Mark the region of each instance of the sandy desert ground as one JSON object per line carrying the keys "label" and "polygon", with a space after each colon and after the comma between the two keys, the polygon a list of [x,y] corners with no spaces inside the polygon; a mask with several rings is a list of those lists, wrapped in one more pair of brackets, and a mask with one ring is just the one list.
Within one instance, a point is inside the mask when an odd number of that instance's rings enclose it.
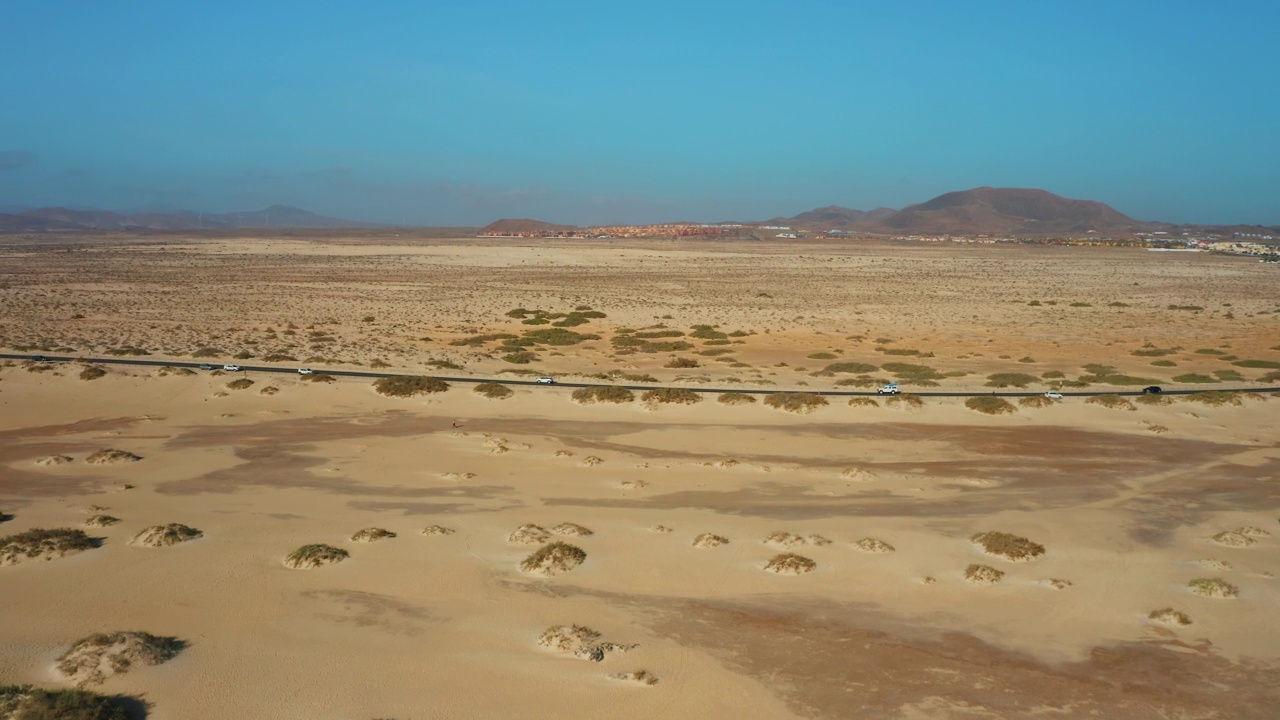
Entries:
{"label": "sandy desert ground", "polygon": [[[1280,396],[1219,393],[1106,406],[1075,398],[985,415],[956,398],[849,404],[842,397],[802,414],[751,402],[575,402],[569,389],[517,386],[497,400],[456,382],[444,393],[385,398],[365,379],[312,382],[295,375],[180,373],[161,368],[11,361],[0,367],[0,538],[57,527],[84,530],[89,543],[63,556],[0,556],[0,682],[90,689],[141,699],[151,718],[904,718],[1272,718],[1280,711],[1280,489]],[[501,378],[511,373],[650,378],[663,384],[811,390],[902,380],[904,387],[987,390],[996,377],[1037,391],[1059,385],[1113,389],[1149,382],[1211,391],[1280,382],[1280,295],[1274,269],[1239,258],[1090,248],[819,244],[405,242],[244,239],[0,243],[0,345],[20,351],[262,363]],[[126,630],[177,640],[165,657],[68,677],[58,662],[81,638]],[[285,559],[304,545],[326,545],[337,562],[296,570]],[[1001,535],[1011,557],[990,552],[972,538],[991,531]]]}

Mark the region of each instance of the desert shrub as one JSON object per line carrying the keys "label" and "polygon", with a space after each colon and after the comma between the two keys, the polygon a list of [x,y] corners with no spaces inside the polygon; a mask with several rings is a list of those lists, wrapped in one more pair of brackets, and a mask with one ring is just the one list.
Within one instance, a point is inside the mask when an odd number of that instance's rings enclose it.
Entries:
{"label": "desert shrub", "polygon": [[665,329],[661,330],[651,330],[636,332],[631,336],[636,338],[651,339],[669,338],[680,337],[684,337],[685,333],[683,331],[671,329]]}
{"label": "desert shrub", "polygon": [[965,406],[970,409],[981,413],[994,415],[1003,414],[1007,414],[1016,412],[1016,407],[1003,398],[992,396],[981,396],[969,398],[965,401]]}
{"label": "desert shrub", "polygon": [[1187,626],[1193,623],[1188,615],[1171,607],[1165,608],[1151,611],[1148,616],[1151,620],[1168,625],[1175,626]]}
{"label": "desert shrub", "polygon": [[829,373],[864,374],[876,371],[878,367],[870,364],[857,362],[842,362],[828,365],[822,370]]}
{"label": "desert shrub", "polygon": [[1026,561],[1045,553],[1045,547],[1024,537],[1007,533],[995,531],[990,531],[972,535],[970,540],[983,548],[985,552],[1014,561]]}
{"label": "desert shrub", "polygon": [[701,401],[701,395],[691,390],[680,388],[660,388],[653,390],[647,391],[641,395],[642,402],[653,404],[695,404]]}
{"label": "desert shrub", "polygon": [[474,392],[490,399],[503,399],[513,396],[513,391],[506,386],[498,383],[487,382],[478,384],[473,388]]}
{"label": "desert shrub", "polygon": [[156,372],[160,376],[167,376],[171,375],[184,376],[191,376],[196,374],[196,372],[188,368],[183,368],[168,366],[163,366]]}
{"label": "desert shrub", "polygon": [[465,347],[478,347],[497,340],[512,340],[517,339],[517,336],[509,333],[496,333],[492,334],[485,334],[475,335],[465,338],[456,339],[448,343],[452,346]]}
{"label": "desert shrub", "polygon": [[130,452],[117,449],[108,448],[99,450],[88,456],[84,461],[88,464],[111,464],[136,462],[142,460],[142,457]]}
{"label": "desert shrub", "polygon": [[683,357],[674,357],[663,366],[666,368],[681,369],[696,368],[701,366],[696,359]]}
{"label": "desert shrub", "polygon": [[1049,398],[1042,396],[1034,396],[1032,397],[1023,397],[1019,399],[1018,404],[1023,407],[1034,408],[1041,408],[1053,405],[1055,401]]}
{"label": "desert shrub", "polygon": [[25,560],[38,558],[44,556],[54,558],[96,547],[95,542],[81,530],[64,528],[52,529],[35,528],[24,532],[0,538],[0,565],[10,565]]}
{"label": "desert shrub", "polygon": [[848,406],[861,407],[879,407],[879,404],[876,399],[867,397],[851,397],[848,402]]}
{"label": "desert shrub", "polygon": [[888,380],[881,378],[877,378],[867,375],[860,375],[854,378],[847,378],[836,381],[835,385],[838,387],[855,387],[864,388],[877,387],[883,385]]}
{"label": "desert shrub", "polygon": [[307,569],[340,562],[349,557],[349,553],[344,549],[324,544],[309,544],[301,547],[289,554],[285,560],[286,566],[296,569]]}
{"label": "desert shrub", "polygon": [[96,366],[86,366],[79,374],[80,379],[88,381],[97,379],[107,375],[107,371],[103,368]]}
{"label": "desert shrub", "polygon": [[1225,406],[1229,405],[1238,407],[1243,405],[1240,393],[1221,391],[1211,391],[1207,392],[1199,392],[1188,395],[1183,398],[1186,402],[1195,402],[1210,406],[1217,407]]}
{"label": "desert shrub", "polygon": [[1007,372],[1005,373],[996,373],[988,376],[987,387],[995,387],[999,388],[1008,387],[1014,387],[1023,388],[1038,381],[1035,376],[1023,373],[1017,373]]}
{"label": "desert shrub", "polygon": [[911,356],[925,358],[935,357],[932,352],[926,352],[914,349],[877,347],[874,350],[892,356]]}
{"label": "desert shrub", "polygon": [[888,543],[878,539],[869,537],[860,539],[854,543],[855,547],[863,552],[874,553],[883,553],[894,552],[895,548]]}
{"label": "desert shrub", "polygon": [[429,394],[447,391],[450,387],[447,383],[436,378],[421,376],[394,376],[376,380],[373,384],[376,391],[380,394],[391,397],[409,397],[421,394]]}
{"label": "desert shrub", "polygon": [[575,345],[585,341],[599,339],[599,335],[579,333],[561,328],[553,327],[526,331],[523,336],[524,339],[540,345],[563,346]]}
{"label": "desert shrub", "polygon": [[1048,371],[1041,374],[1041,378],[1046,379],[1060,379],[1065,378],[1065,374],[1060,371]]}
{"label": "desert shrub", "polygon": [[1192,373],[1187,373],[1176,376],[1172,378],[1173,382],[1185,384],[1206,384],[1220,382],[1217,378],[1207,375]]}
{"label": "desert shrub", "polygon": [[1213,375],[1221,381],[1228,382],[1236,382],[1243,381],[1245,378],[1237,371],[1228,369],[1213,370]]}
{"label": "desert shrub", "polygon": [[506,362],[514,364],[529,364],[539,358],[536,353],[528,351],[518,351],[504,355],[501,359]]}
{"label": "desert shrub", "polygon": [[396,533],[382,528],[373,527],[361,529],[352,535],[351,540],[355,542],[369,543],[396,537]]}
{"label": "desert shrub", "polygon": [[827,406],[828,402],[825,397],[812,393],[792,392],[769,394],[765,399],[764,404],[769,407],[794,413],[807,414],[821,407]]}
{"label": "desert shrub", "polygon": [[900,406],[910,409],[921,408],[924,404],[923,399],[916,395],[905,393],[897,395],[891,395],[884,398],[885,405],[889,407],[896,407]]}
{"label": "desert shrub", "polygon": [[463,366],[447,360],[433,359],[427,361],[425,364],[430,367],[438,369],[444,369],[459,370],[463,369]]}
{"label": "desert shrub", "polygon": [[1088,404],[1093,404],[1112,409],[1136,410],[1136,407],[1128,400],[1118,395],[1096,395],[1088,398],[1085,402]]}
{"label": "desert shrub", "polygon": [[582,549],[564,542],[556,541],[539,548],[521,562],[520,569],[525,572],[541,574],[547,576],[553,576],[573,569],[585,561],[587,554]]}
{"label": "desert shrub", "polygon": [[607,386],[603,387],[577,388],[572,394],[572,399],[583,404],[598,403],[614,403],[619,404],[632,402],[635,398],[631,390],[617,386]]}
{"label": "desert shrub", "polygon": [[719,535],[711,533],[703,533],[696,536],[692,544],[696,547],[703,548],[709,548],[718,547],[729,543],[728,539]]}
{"label": "desert shrub", "polygon": [[1267,369],[1280,369],[1280,362],[1264,360],[1240,360],[1232,363],[1234,366],[1246,368]]}
{"label": "desert shrub", "polygon": [[226,388],[233,390],[237,390],[246,389],[254,385],[254,381],[248,378],[240,378],[226,384]]}
{"label": "desert shrub", "polygon": [[[96,514],[86,519],[83,524],[87,527],[95,528],[100,527],[106,527],[117,524],[121,521],[115,517],[103,514]],[[0,519],[3,519],[2,513]]]}
{"label": "desert shrub", "polygon": [[1191,580],[1188,584],[1189,589],[1195,594],[1207,597],[1220,598],[1234,598],[1238,596],[1238,588],[1219,578],[1199,578]]}
{"label": "desert shrub", "polygon": [[149,527],[140,532],[131,540],[132,544],[148,547],[160,547],[173,545],[202,537],[203,533],[198,530],[179,523],[171,523],[166,525],[157,525]]}
{"label": "desert shrub", "polygon": [[710,340],[722,340],[728,338],[728,334],[717,330],[712,326],[703,324],[701,325],[694,325],[689,336],[697,339]]}
{"label": "desert shrub", "polygon": [[284,353],[271,353],[266,355],[261,359],[265,362],[296,362],[298,358]]}
{"label": "desert shrub", "polygon": [[1193,351],[1197,354],[1208,355],[1212,355],[1216,356],[1225,355],[1226,353],[1220,350],[1212,348],[1203,348]]}
{"label": "desert shrub", "polygon": [[797,575],[812,572],[816,567],[816,562],[809,558],[793,553],[781,553],[770,559],[765,565],[765,569],[778,574],[790,574]]}
{"label": "desert shrub", "polygon": [[835,354],[828,352],[816,352],[806,356],[807,359],[820,360],[831,360],[838,358]]}
{"label": "desert shrub", "polygon": [[964,575],[965,579],[974,584],[989,585],[999,583],[1006,574],[1002,571],[987,565],[979,564],[970,564],[966,569]]}
{"label": "desert shrub", "polygon": [[0,686],[0,716],[8,720],[129,720],[126,698],[119,696],[105,696],[79,689],[58,689],[48,690],[27,685]]}
{"label": "desert shrub", "polygon": [[1175,354],[1183,349],[1180,347],[1172,348],[1146,348],[1134,351],[1130,354],[1140,357],[1160,357]]}
{"label": "desert shrub", "polygon": [[881,369],[892,374],[901,379],[915,382],[941,379],[945,377],[935,369],[925,365],[893,362],[882,364]]}
{"label": "desert shrub", "polygon": [[336,377],[322,373],[314,373],[309,375],[301,375],[300,379],[306,382],[320,383],[323,384],[336,382]]}
{"label": "desert shrub", "polygon": [[78,685],[100,684],[112,675],[125,673],[134,665],[151,666],[160,664],[176,656],[184,648],[184,643],[175,637],[159,637],[143,632],[128,632],[96,633],[74,643],[57,661],[58,670]]}
{"label": "desert shrub", "polygon": [[1144,405],[1157,406],[1170,405],[1174,403],[1174,398],[1165,395],[1157,394],[1150,394],[1148,395],[1141,395],[1135,398],[1134,401]]}
{"label": "desert shrub", "polygon": [[1274,372],[1267,373],[1258,378],[1257,377],[1257,382],[1264,383],[1273,383],[1280,382],[1280,371],[1272,371]]}
{"label": "desert shrub", "polygon": [[745,393],[723,393],[718,396],[717,401],[726,405],[732,405],[753,404],[757,402],[757,398],[753,395]]}
{"label": "desert shrub", "polygon": [[1150,363],[1155,367],[1169,368],[1170,367],[1176,367],[1177,363],[1173,361],[1169,360],[1157,360]]}
{"label": "desert shrub", "polygon": [[1170,310],[1191,311],[1196,311],[1196,312],[1204,310],[1203,306],[1187,305],[1182,305],[1170,304],[1166,308]]}

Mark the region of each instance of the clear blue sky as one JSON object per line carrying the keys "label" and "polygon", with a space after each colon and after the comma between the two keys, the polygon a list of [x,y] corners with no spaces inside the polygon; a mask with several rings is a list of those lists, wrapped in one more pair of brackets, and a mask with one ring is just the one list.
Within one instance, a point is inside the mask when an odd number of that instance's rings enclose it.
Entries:
{"label": "clear blue sky", "polygon": [[1070,197],[1100,200],[1143,220],[1280,223],[1280,1],[1147,0],[1050,2],[855,2],[660,0],[635,3],[473,0],[469,2],[194,2],[9,0],[0,4],[0,208],[48,205],[125,209],[251,210],[278,202],[362,220],[424,224],[482,224],[501,217],[534,217],[563,222],[758,219],[834,204],[864,209],[923,201],[942,192],[984,185],[1043,188]]}

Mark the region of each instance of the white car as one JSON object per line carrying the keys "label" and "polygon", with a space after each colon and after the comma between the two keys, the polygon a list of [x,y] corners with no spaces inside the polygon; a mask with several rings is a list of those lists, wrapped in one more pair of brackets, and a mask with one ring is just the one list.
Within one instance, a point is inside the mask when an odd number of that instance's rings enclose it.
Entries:
{"label": "white car", "polygon": [[897,383],[888,383],[877,390],[878,394],[885,395],[893,395],[900,394],[900,389]]}
{"label": "white car", "polygon": [[1055,391],[1048,391],[1044,393],[1044,397],[1055,400],[1063,399],[1063,394]]}
{"label": "white car", "polygon": [[314,371],[307,367],[300,367],[297,372],[301,375],[310,375],[314,373]]}
{"label": "white car", "polygon": [[240,372],[243,370],[242,366],[235,364],[225,364],[222,369],[228,372]]}
{"label": "white car", "polygon": [[536,382],[539,384],[548,384],[546,385],[555,384],[556,380],[554,378],[546,376],[537,378]]}

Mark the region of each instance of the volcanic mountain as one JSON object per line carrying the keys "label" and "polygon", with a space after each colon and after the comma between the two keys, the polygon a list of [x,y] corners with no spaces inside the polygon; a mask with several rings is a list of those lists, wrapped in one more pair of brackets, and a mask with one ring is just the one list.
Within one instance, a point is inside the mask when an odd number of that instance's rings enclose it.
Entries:
{"label": "volcanic mountain", "polygon": [[881,225],[901,233],[960,234],[1000,233],[1041,234],[1048,233],[1082,233],[1093,231],[1101,233],[1130,232],[1142,229],[1146,224],[1128,217],[1100,202],[1068,199],[1043,190],[1030,189],[980,187],[975,189],[947,193],[920,204],[910,206],[880,221]]}

